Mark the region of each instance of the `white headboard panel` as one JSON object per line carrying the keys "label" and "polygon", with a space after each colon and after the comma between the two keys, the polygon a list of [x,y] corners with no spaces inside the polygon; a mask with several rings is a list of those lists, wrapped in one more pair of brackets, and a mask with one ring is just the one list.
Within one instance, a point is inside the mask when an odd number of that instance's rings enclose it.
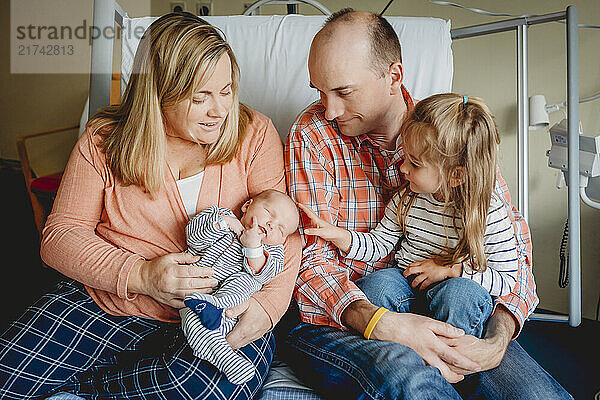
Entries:
{"label": "white headboard panel", "polygon": [[[286,15],[282,16],[223,16],[203,17],[210,23],[222,30],[233,49],[241,69],[240,100],[271,118],[280,135],[284,139],[296,115],[306,106],[318,98],[316,91],[310,88],[307,65],[309,48],[313,37],[325,22],[325,16]],[[387,17],[399,36],[402,48],[405,77],[404,84],[415,99],[422,99],[432,94],[450,91],[452,86],[453,62],[451,47],[450,22],[434,18],[398,17]],[[133,35],[123,35],[122,48],[122,91],[128,81],[139,40]],[[124,18],[123,32],[135,32],[138,25],[146,29],[156,18]]]}

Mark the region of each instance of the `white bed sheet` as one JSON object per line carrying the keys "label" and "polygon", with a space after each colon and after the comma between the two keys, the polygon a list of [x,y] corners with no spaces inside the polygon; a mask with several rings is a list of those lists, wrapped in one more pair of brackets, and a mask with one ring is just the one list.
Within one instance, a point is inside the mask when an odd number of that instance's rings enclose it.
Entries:
{"label": "white bed sheet", "polygon": [[[317,92],[310,88],[307,64],[310,44],[314,36],[324,23],[326,16],[278,15],[272,16],[220,16],[204,17],[207,21],[223,31],[235,54],[241,69],[240,100],[270,117],[283,140],[297,115],[303,108],[317,99]],[[397,33],[401,42],[405,75],[404,84],[415,99],[422,99],[432,94],[450,91],[452,86],[453,62],[451,47],[450,21],[435,18],[413,17],[386,17]],[[124,35],[122,42],[122,92],[128,82],[133,60],[139,41],[134,35]],[[140,26],[146,29],[156,17],[124,18],[124,32],[133,32]]]}

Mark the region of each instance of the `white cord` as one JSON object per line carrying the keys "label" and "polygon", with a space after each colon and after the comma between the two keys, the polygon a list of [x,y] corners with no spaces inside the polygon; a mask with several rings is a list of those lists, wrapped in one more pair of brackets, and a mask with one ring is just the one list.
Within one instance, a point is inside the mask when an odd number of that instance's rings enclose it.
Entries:
{"label": "white cord", "polygon": [[580,187],[580,195],[584,203],[593,208],[600,210],[600,202],[597,202],[592,200],[588,197],[584,187]]}
{"label": "white cord", "polygon": [[[527,14],[517,15],[505,13],[490,12],[490,11],[479,9],[480,8],[469,7],[459,4],[447,1],[437,0],[430,0],[431,3],[439,5],[450,6],[460,8],[476,13],[484,15],[499,17],[508,17],[525,18],[529,17],[536,16],[536,14]],[[563,108],[567,106],[567,101],[546,106],[546,112],[556,111],[560,108]],[[579,103],[583,103],[594,100],[600,98],[600,92],[586,98],[580,99]],[[578,24],[578,27],[583,28],[587,28],[600,29],[600,26],[582,24]],[[557,22],[564,23],[564,21],[555,21]]]}
{"label": "white cord", "polygon": [[[538,16],[535,14],[527,14],[517,15],[504,13],[500,13],[492,12],[476,8],[464,6],[463,5],[447,1],[435,0],[430,0],[431,3],[439,5],[451,6],[460,8],[477,13],[484,15],[493,16],[502,16],[520,18],[524,18],[534,16]],[[578,24],[578,27],[585,28],[600,29],[600,26],[583,24]],[[566,23],[563,21],[557,21],[555,22]]]}
{"label": "white cord", "polygon": [[[568,104],[565,100],[564,102],[548,105],[545,106],[546,111],[549,112],[557,111],[560,109],[564,109],[567,105]],[[595,100],[599,98],[600,98],[600,92],[585,98],[579,100],[579,104]]]}
{"label": "white cord", "polygon": [[434,0],[430,0],[431,3],[439,5],[443,5],[456,7],[468,10],[477,13],[484,15],[495,16],[519,17],[526,17],[533,16],[529,14],[517,16],[512,14],[502,13],[497,13],[484,10],[476,8],[464,6],[459,4],[446,1]]}

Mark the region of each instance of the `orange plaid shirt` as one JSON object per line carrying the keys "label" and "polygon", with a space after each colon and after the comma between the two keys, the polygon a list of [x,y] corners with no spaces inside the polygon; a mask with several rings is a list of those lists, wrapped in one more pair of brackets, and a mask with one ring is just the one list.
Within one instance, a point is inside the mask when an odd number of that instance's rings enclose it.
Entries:
{"label": "orange plaid shirt", "polygon": [[[317,101],[301,113],[290,130],[285,148],[285,164],[289,193],[293,199],[312,208],[318,215],[336,225],[346,229],[367,232],[375,227],[382,217],[387,203],[403,182],[400,167],[404,158],[401,144],[395,151],[387,151],[374,144],[368,136],[348,137],[339,133],[336,122],[325,119],[323,106]],[[367,298],[353,282],[359,278],[376,270],[393,266],[393,257],[389,256],[375,263],[367,263],[343,258],[333,244],[318,237],[304,235],[303,227],[310,222],[303,214],[299,229],[305,245],[294,294],[303,321],[311,324],[332,326],[344,329],[341,316],[346,307],[354,301]],[[538,303],[531,267],[531,241],[528,226],[515,207],[510,206],[509,215],[513,223],[519,256],[519,269],[517,283],[510,294],[495,299],[496,305],[502,304],[517,318],[519,332],[525,320]],[[511,204],[508,189],[498,170],[496,190]],[[410,94],[402,87],[405,102],[409,110],[415,106]]]}

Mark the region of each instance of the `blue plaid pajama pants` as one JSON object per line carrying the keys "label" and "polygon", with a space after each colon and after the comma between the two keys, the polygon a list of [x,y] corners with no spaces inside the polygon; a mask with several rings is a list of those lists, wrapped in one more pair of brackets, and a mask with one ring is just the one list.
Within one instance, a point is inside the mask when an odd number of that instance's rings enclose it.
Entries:
{"label": "blue plaid pajama pants", "polygon": [[21,317],[10,325],[0,338],[0,399],[43,398],[53,393],[68,392],[87,398],[104,399],[251,399],[258,393],[266,376],[273,356],[275,341],[271,332],[240,350],[257,367],[255,377],[244,385],[233,385],[213,366],[193,356],[178,324],[169,324],[141,317],[122,317],[109,315],[97,306],[80,283],[70,281],[59,283],[56,288],[27,309]]}

